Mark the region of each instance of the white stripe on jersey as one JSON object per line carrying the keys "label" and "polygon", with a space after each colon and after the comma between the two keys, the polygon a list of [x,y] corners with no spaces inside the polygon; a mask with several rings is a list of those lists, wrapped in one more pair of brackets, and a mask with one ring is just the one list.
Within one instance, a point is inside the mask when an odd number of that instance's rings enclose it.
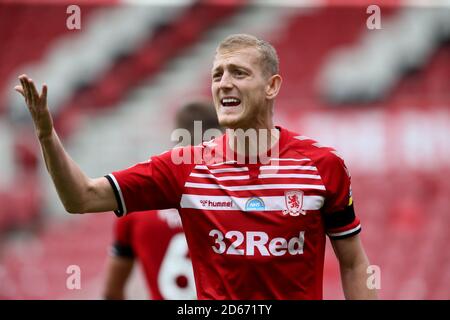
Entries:
{"label": "white stripe on jersey", "polygon": [[218,163],[211,164],[210,166],[219,166],[221,165],[234,164],[238,162],[235,160],[229,160],[229,161]]}
{"label": "white stripe on jersey", "polygon": [[326,233],[331,237],[333,237],[346,235],[358,230],[359,228],[360,230],[361,226],[359,223],[357,227],[356,225],[356,227],[346,231],[335,233]]}
{"label": "white stripe on jersey", "polygon": [[258,178],[299,178],[312,179],[316,179],[320,180],[322,176],[318,175],[306,174],[260,174],[259,176],[258,174]]}
{"label": "white stripe on jersey", "polygon": [[255,185],[233,186],[224,186],[216,184],[194,183],[190,182],[186,182],[185,187],[205,189],[221,189],[231,191],[254,190],[282,189],[306,189],[325,190],[325,185],[296,184],[271,184]]}
{"label": "white stripe on jersey", "polygon": [[239,176],[227,176],[217,177],[211,174],[207,174],[191,173],[190,175],[191,177],[206,178],[213,178],[219,181],[239,180],[245,180],[250,178],[250,176],[249,175]]}
{"label": "white stripe on jersey", "polygon": [[208,170],[212,173],[221,173],[234,172],[238,172],[249,171],[249,169],[247,167],[225,168],[209,170],[210,169],[205,165],[197,165],[196,164],[195,169],[202,170]]}
{"label": "white stripe on jersey", "polygon": [[225,168],[210,170],[211,173],[222,173],[235,172],[239,172],[248,171],[250,170],[246,167],[239,167],[235,168]]}
{"label": "white stripe on jersey", "polygon": [[[221,196],[194,195],[190,194],[183,194],[180,203],[181,208],[187,208],[207,210],[227,211],[232,210],[236,210],[245,211],[246,204],[248,200],[255,197],[249,197],[241,198],[237,197]],[[265,208],[261,211],[270,211],[287,210],[285,196],[270,196],[266,197],[257,197],[263,200]],[[320,210],[324,203],[324,197],[320,196],[303,196],[303,201],[302,210]]]}
{"label": "white stripe on jersey", "polygon": [[272,158],[268,160],[271,161],[291,161],[298,162],[305,161],[309,161],[312,159],[306,158],[299,159],[289,158]]}
{"label": "white stripe on jersey", "polygon": [[312,139],[306,136],[301,135],[299,136],[295,136],[294,138],[302,141],[305,140],[312,140]]}
{"label": "white stripe on jersey", "polygon": [[317,171],[317,168],[314,166],[261,166],[260,168],[261,172],[263,170],[310,170]]}

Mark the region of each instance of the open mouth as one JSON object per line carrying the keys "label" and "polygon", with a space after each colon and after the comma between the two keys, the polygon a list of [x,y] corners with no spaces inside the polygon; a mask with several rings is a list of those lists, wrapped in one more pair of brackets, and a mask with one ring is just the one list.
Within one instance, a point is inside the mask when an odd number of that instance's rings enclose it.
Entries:
{"label": "open mouth", "polygon": [[221,105],[224,107],[235,107],[240,105],[241,104],[241,100],[237,98],[233,97],[226,97],[221,99]]}

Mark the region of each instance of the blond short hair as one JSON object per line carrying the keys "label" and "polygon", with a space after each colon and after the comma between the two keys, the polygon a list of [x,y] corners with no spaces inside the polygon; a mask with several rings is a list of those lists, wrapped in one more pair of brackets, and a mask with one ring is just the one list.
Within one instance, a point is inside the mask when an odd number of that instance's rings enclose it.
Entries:
{"label": "blond short hair", "polygon": [[232,51],[237,49],[248,48],[253,48],[257,49],[261,56],[260,58],[263,71],[266,75],[271,76],[279,73],[279,61],[277,53],[274,47],[268,42],[264,40],[259,39],[254,36],[246,34],[234,34],[225,38],[218,46],[216,50],[216,54],[221,51]]}

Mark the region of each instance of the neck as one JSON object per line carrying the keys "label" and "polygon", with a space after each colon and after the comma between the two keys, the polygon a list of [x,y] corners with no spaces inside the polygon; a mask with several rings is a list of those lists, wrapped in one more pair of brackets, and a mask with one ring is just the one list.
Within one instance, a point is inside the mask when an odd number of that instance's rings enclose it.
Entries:
{"label": "neck", "polygon": [[238,157],[256,159],[268,155],[269,151],[274,147],[279,140],[280,136],[280,131],[274,127],[272,122],[270,126],[255,127],[243,129],[244,128],[231,129],[227,129],[228,140],[228,144],[231,150],[237,153]]}

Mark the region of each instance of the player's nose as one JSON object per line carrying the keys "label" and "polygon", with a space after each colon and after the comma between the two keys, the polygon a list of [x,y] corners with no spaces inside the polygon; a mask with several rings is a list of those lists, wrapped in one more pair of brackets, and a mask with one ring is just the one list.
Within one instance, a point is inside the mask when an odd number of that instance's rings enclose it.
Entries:
{"label": "player's nose", "polygon": [[219,84],[219,89],[228,90],[226,89],[230,89],[234,86],[233,85],[232,79],[228,73],[224,73]]}

